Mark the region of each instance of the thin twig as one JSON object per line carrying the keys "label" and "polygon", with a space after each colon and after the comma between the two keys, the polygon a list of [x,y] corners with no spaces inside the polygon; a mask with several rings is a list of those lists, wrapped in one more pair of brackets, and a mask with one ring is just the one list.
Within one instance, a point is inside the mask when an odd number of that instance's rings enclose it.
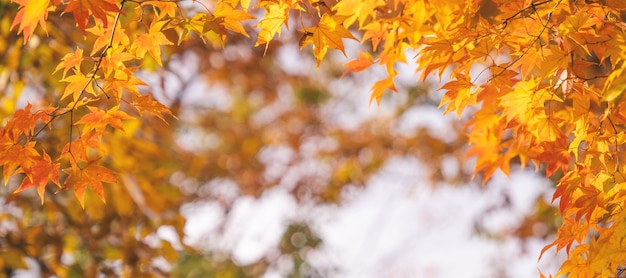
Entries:
{"label": "thin twig", "polygon": [[116,28],[120,19],[121,12],[127,0],[122,0],[120,4],[119,13],[118,11],[114,20],[110,37],[108,45],[103,49],[99,56],[98,62],[96,63],[92,72],[89,80],[83,87],[78,97],[74,102],[73,106],[69,109],[70,117],[69,147],[68,151],[71,155],[71,147],[73,134],[74,112],[78,103],[78,101],[83,95],[88,87],[95,81],[97,72],[99,71],[103,60],[105,57],[109,49],[111,49],[113,44]]}

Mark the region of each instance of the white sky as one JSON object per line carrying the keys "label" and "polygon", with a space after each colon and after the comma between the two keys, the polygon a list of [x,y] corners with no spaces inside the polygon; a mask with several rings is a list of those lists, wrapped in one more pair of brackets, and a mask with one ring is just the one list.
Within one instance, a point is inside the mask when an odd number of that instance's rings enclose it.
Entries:
{"label": "white sky", "polygon": [[[341,206],[298,206],[287,190],[277,188],[269,190],[258,199],[244,197],[236,200],[222,235],[214,233],[218,222],[224,220],[220,207],[209,203],[191,210],[186,231],[189,235],[187,243],[212,249],[230,250],[238,264],[250,264],[265,256],[272,257],[289,222],[305,219],[323,241],[322,246],[309,254],[310,264],[320,268],[339,267],[338,277],[493,277],[495,270],[504,270],[511,277],[536,277],[538,267],[545,273],[554,272],[556,265],[550,251],[538,266],[537,260],[540,250],[547,242],[532,240],[522,244],[517,238],[493,239],[477,235],[474,230],[474,222],[482,216],[492,233],[514,228],[523,215],[530,212],[537,196],[547,196],[551,188],[544,179],[529,171],[515,171],[510,178],[498,175],[483,189],[475,185],[453,186],[442,184],[434,186],[428,183],[418,169],[423,168],[422,162],[410,157],[399,157],[389,161],[364,189],[356,189],[346,194],[346,199]],[[510,193],[512,206],[484,215],[486,210],[502,202],[502,192]],[[274,269],[267,277],[283,277],[289,269]]]}

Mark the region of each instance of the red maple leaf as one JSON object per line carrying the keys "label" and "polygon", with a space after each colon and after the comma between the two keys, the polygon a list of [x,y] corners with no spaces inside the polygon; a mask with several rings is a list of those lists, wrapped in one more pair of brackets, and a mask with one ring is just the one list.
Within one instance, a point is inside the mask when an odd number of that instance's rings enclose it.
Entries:
{"label": "red maple leaf", "polygon": [[70,1],[63,13],[72,12],[80,29],[85,33],[86,26],[88,22],[89,15],[91,15],[96,19],[100,20],[103,26],[106,28],[108,24],[107,16],[107,12],[111,12],[116,13],[121,11],[117,5],[114,0],[70,0]]}

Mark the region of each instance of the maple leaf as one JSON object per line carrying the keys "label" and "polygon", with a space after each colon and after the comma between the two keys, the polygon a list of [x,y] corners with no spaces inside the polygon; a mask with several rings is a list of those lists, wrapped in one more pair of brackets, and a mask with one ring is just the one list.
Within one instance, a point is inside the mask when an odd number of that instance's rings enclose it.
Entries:
{"label": "maple leaf", "polygon": [[[122,25],[118,25],[115,32],[113,32],[113,26],[114,18],[109,17],[108,20],[108,24],[100,25],[98,24],[85,30],[95,35],[96,39],[93,45],[92,51],[89,55],[94,55],[99,52],[106,47],[110,45],[112,49],[117,49],[119,45],[126,47],[130,45],[130,40],[126,32],[126,31]],[[111,36],[113,37],[111,41]]]}
{"label": "maple leaf", "polygon": [[95,153],[91,150],[95,150],[97,152],[103,152],[104,146],[98,141],[98,137],[102,135],[101,133],[98,133],[93,130],[85,134],[82,134],[79,138],[73,141],[67,143],[64,147],[61,155],[58,159],[68,159],[71,164],[75,167],[77,167],[79,161],[89,161],[91,156]]}
{"label": "maple leaf", "polygon": [[550,53],[549,49],[541,50],[533,44],[526,50],[525,54],[520,57],[516,62],[515,65],[520,65],[521,74],[524,76],[529,76],[533,69],[540,65],[544,58],[544,56]]}
{"label": "maple leaf", "polygon": [[94,89],[91,82],[95,79],[100,78],[97,76],[87,76],[83,75],[81,71],[74,69],[74,75],[64,78],[60,81],[69,83],[65,89],[63,94],[61,98],[62,100],[71,95],[73,101],[78,101],[78,99],[82,94],[84,92],[90,93],[94,96],[98,96],[98,93]]}
{"label": "maple leaf", "polygon": [[29,102],[25,108],[17,110],[14,114],[12,118],[7,122],[4,128],[5,132],[13,141],[16,145],[20,135],[25,134],[28,138],[32,137],[35,128],[38,121],[41,120],[45,122],[49,121],[50,119],[49,113],[51,113],[51,109],[43,110],[38,111],[34,113],[30,111],[32,106]]}
{"label": "maple leaf", "polygon": [[170,17],[171,18],[175,18],[178,7],[176,3],[177,2],[163,1],[144,1],[146,2],[141,2],[141,6],[152,6],[159,9],[158,13],[159,19],[163,19],[166,15]]}
{"label": "maple leaf", "polygon": [[18,189],[15,190],[14,193],[18,193],[33,187],[37,186],[37,191],[43,206],[44,200],[44,196],[45,188],[50,181],[60,187],[59,176],[59,171],[60,163],[52,163],[50,156],[44,152],[42,158],[36,159],[31,169],[32,173],[24,178]]}
{"label": "maple leaf", "polygon": [[49,11],[54,11],[56,7],[48,0],[10,0],[20,5],[19,10],[12,23],[11,28],[12,29],[19,23],[18,34],[23,32],[24,40],[24,45],[29,39],[39,23],[47,34],[46,22]]}
{"label": "maple leaf", "polygon": [[140,96],[132,95],[132,101],[133,107],[137,109],[141,116],[145,112],[153,114],[165,122],[167,122],[163,116],[165,114],[176,118],[169,109],[164,105],[157,101],[155,101],[151,95]]}
{"label": "maple leaf", "polygon": [[255,19],[255,17],[242,10],[233,9],[230,5],[226,4],[218,3],[215,9],[214,15],[216,19],[221,19],[222,21],[221,25],[222,25],[227,29],[232,31],[243,35],[249,37],[248,33],[247,33],[240,22],[251,19]]}
{"label": "maple leaf", "polygon": [[440,108],[447,104],[446,110],[443,112],[446,114],[452,111],[456,111],[458,117],[461,118],[462,113],[467,105],[477,105],[477,93],[472,91],[473,84],[465,76],[461,75],[455,75],[456,80],[453,80],[443,85],[441,89],[443,90],[447,90],[438,107]]}
{"label": "maple leaf", "polygon": [[136,76],[131,74],[126,78],[128,79],[123,78],[119,79],[113,78],[107,78],[103,80],[103,88],[106,92],[110,92],[109,95],[119,99],[121,98],[124,91],[126,91],[134,95],[139,95],[139,90],[138,86],[144,86],[149,85],[144,82]]}
{"label": "maple leaf", "polygon": [[603,101],[611,103],[617,103],[621,100],[622,96],[626,90],[626,74],[623,74],[623,70],[617,70],[612,72],[605,84],[604,93],[601,99]]}
{"label": "maple leaf", "polygon": [[582,194],[575,200],[574,206],[580,208],[575,215],[575,219],[580,219],[584,215],[590,216],[597,207],[603,207],[604,196],[605,194],[593,185],[584,185],[579,188]]}
{"label": "maple leaf", "polygon": [[68,175],[64,182],[62,187],[56,192],[73,189],[75,194],[83,209],[85,208],[84,199],[84,195],[87,188],[93,191],[104,202],[106,202],[104,194],[103,182],[106,183],[117,183],[114,172],[103,166],[97,165],[97,160],[89,161],[85,167],[80,167],[76,166],[63,169],[63,172]]}
{"label": "maple leaf", "polygon": [[582,242],[588,231],[588,226],[582,223],[573,217],[566,217],[562,220],[564,221],[557,233],[557,237],[552,243],[545,246],[542,250],[540,254],[539,259],[540,260],[544,253],[549,249],[556,245],[557,252],[558,251],[565,247],[568,253],[572,245],[575,241]]}
{"label": "maple leaf", "polygon": [[139,34],[133,43],[131,48],[135,51],[136,57],[143,58],[147,52],[154,58],[159,65],[162,65],[161,54],[161,49],[160,49],[162,45],[172,45],[173,43],[167,39],[161,31],[163,27],[168,21],[153,21],[149,29],[148,34]]}
{"label": "maple leaf", "polygon": [[342,74],[340,78],[342,78],[346,75],[351,72],[359,72],[371,66],[374,62],[370,53],[358,51],[358,58],[350,61],[344,64],[342,64],[348,68],[342,73]]}
{"label": "maple leaf", "polygon": [[89,19],[87,18],[91,15],[96,19],[100,21],[106,30],[108,24],[107,13],[111,12],[114,13],[122,12],[117,5],[114,0],[70,0],[66,8],[63,12],[64,13],[72,12],[75,18],[76,22],[78,26],[83,32],[85,34],[87,24]]}
{"label": "maple leaf", "polygon": [[358,20],[359,24],[359,28],[362,28],[367,19],[375,17],[377,11],[377,7],[386,4],[382,1],[378,0],[342,0],[332,7],[333,11],[336,11],[336,16],[346,17],[343,23],[346,28],[351,26]]}
{"label": "maple leaf", "polygon": [[548,49],[544,49],[545,57],[542,62],[539,66],[541,76],[545,76],[553,74],[558,68],[568,68],[569,57],[570,57],[569,53],[556,46],[551,45]]}
{"label": "maple leaf", "polygon": [[397,89],[395,87],[393,80],[393,76],[388,76],[387,78],[377,81],[372,87],[372,93],[369,101],[370,105],[373,100],[376,100],[377,105],[380,105],[380,100],[382,96],[383,93],[387,90],[391,90],[397,93]]}
{"label": "maple leaf", "polygon": [[[544,115],[536,115],[532,119],[532,123],[529,127],[533,130],[532,134],[536,136],[540,140],[546,142],[550,142],[555,141],[563,136],[559,124],[563,122],[562,120],[557,117],[553,115],[548,116]],[[554,157],[550,159],[550,160],[554,160]]]}
{"label": "maple leaf", "polygon": [[227,31],[223,24],[224,24],[224,18],[218,18],[210,14],[206,16],[206,20],[203,24],[201,33],[203,34],[203,37],[207,37],[211,42],[219,41],[221,47],[224,47],[224,43],[226,38]]}
{"label": "maple leaf", "polygon": [[118,110],[119,106],[113,107],[106,111],[104,111],[100,108],[91,106],[87,106],[91,112],[85,115],[77,122],[74,124],[83,124],[85,131],[95,130],[97,134],[98,133],[103,133],[106,126],[110,126],[117,129],[124,131],[122,120],[132,119],[133,118],[123,111]]}
{"label": "maple leaf", "polygon": [[550,134],[554,130],[554,126],[546,116],[543,110],[545,102],[550,100],[562,102],[560,98],[553,93],[544,89],[538,89],[538,80],[532,80],[521,81],[516,84],[514,91],[506,94],[500,98],[500,105],[503,109],[502,114],[508,122],[518,120],[522,123],[527,125],[541,127],[542,131],[536,130],[536,134],[540,134],[547,135],[553,142],[556,138]]}
{"label": "maple leaf", "polygon": [[387,22],[382,23],[378,21],[374,21],[367,24],[367,25],[362,29],[366,31],[364,32],[362,41],[371,41],[373,51],[377,51],[378,47],[380,43],[388,34],[387,29]]}
{"label": "maple leaf", "polygon": [[557,170],[561,169],[565,174],[569,166],[571,160],[571,156],[566,145],[564,135],[563,137],[559,128],[558,133],[552,138],[545,138],[548,139],[555,139],[552,141],[547,141],[542,144],[544,149],[536,158],[543,161],[547,161],[546,172],[546,177],[551,177]]}
{"label": "maple leaf", "polygon": [[27,176],[32,174],[32,169],[38,158],[40,157],[38,152],[34,148],[36,142],[30,142],[24,145],[14,144],[11,141],[5,142],[0,146],[0,163],[3,167],[3,175],[5,186],[6,186],[10,177],[17,173],[23,172],[27,174]]}
{"label": "maple leaf", "polygon": [[[257,41],[255,46],[258,46],[262,44],[266,44],[270,42],[276,34],[280,35],[283,24],[288,28],[288,24],[287,20],[289,11],[289,7],[282,2],[276,3],[269,4],[266,8],[266,14],[254,28],[258,28],[260,29]],[[267,51],[267,44],[266,49]]]}
{"label": "maple leaf", "polygon": [[65,78],[68,70],[73,69],[80,71],[80,66],[82,62],[84,59],[83,54],[83,50],[79,47],[77,47],[75,52],[66,54],[62,59],[62,62],[57,65],[54,72],[61,70],[59,69],[63,69],[63,78]]}
{"label": "maple leaf", "polygon": [[314,55],[316,58],[318,68],[322,60],[327,52],[328,48],[331,48],[339,50],[345,55],[344,47],[342,39],[345,38],[357,40],[345,27],[335,21],[332,17],[325,13],[320,20],[319,24],[317,26],[310,28],[305,28],[301,30],[304,34],[309,34],[300,47],[304,47],[309,44],[313,43]]}

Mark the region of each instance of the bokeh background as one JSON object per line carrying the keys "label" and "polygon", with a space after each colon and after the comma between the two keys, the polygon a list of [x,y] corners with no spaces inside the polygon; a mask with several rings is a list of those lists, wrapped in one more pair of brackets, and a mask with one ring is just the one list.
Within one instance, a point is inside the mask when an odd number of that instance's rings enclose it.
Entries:
{"label": "bokeh background", "polygon": [[[398,92],[385,94],[380,105],[369,103],[370,86],[384,75],[384,70],[375,68],[341,77],[345,63],[370,46],[346,41],[346,55],[332,51],[318,69],[309,49],[299,49],[300,33],[294,28],[285,32],[267,47],[253,47],[256,35],[252,30],[250,38],[233,35],[224,47],[205,38],[192,38],[181,45],[164,48],[163,68],[149,59],[140,65],[136,75],[151,85],[141,90],[170,107],[178,119],[167,117],[166,122],[151,116],[125,123],[126,132],[115,131],[102,140],[110,154],[102,162],[119,173],[119,184],[106,185],[106,205],[88,192],[86,210],[82,209],[71,192],[55,193],[54,187],[49,189],[43,207],[34,190],[13,194],[20,181],[18,176],[0,189],[0,277],[114,277],[118,276],[195,277],[537,277],[539,268],[545,273],[554,272],[563,258],[550,249],[538,263],[539,251],[552,240],[560,221],[551,200],[554,182],[543,177],[542,168],[516,169],[507,177],[498,172],[487,184],[481,184],[480,172],[474,178],[472,157],[466,157],[467,142],[464,136],[464,122],[471,118],[471,110],[459,119],[438,109],[441,79],[419,80],[413,64],[399,64],[402,75],[396,78]],[[47,35],[39,31],[26,46],[10,27],[17,6],[6,0],[0,0],[0,78],[0,117],[5,120],[28,102],[42,107],[59,102],[64,83],[59,82],[60,72],[52,73],[63,55],[95,39],[72,31],[72,18],[51,16]],[[38,138],[38,144],[54,156],[68,140],[69,118],[60,118]],[[104,100],[93,105],[107,106]]]}

